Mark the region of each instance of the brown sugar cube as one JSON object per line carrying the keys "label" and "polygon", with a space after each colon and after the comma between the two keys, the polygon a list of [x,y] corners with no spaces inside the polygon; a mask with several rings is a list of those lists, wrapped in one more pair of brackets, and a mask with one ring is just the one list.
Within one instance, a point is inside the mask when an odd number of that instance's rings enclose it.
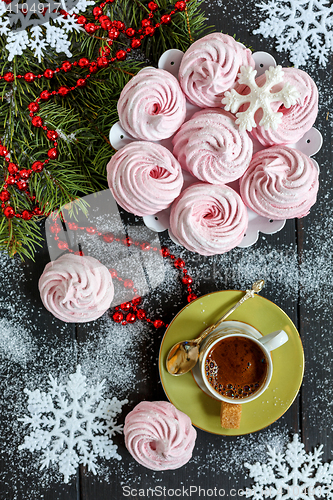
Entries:
{"label": "brown sugar cube", "polygon": [[242,404],[235,404],[223,402],[222,401],[221,406],[220,419],[222,428],[231,429],[238,429],[240,426],[241,417],[242,409]]}

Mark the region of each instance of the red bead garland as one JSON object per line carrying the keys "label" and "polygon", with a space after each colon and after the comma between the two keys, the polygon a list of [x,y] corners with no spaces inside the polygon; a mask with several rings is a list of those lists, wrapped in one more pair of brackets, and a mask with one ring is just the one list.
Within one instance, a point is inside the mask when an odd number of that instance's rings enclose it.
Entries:
{"label": "red bead garland", "polygon": [[[84,57],[75,62],[65,61],[55,70],[48,68],[41,74],[36,75],[30,71],[22,75],[15,75],[10,71],[1,76],[8,84],[14,82],[15,78],[24,79],[26,83],[31,83],[38,79],[44,78],[51,80],[55,74],[61,71],[66,73],[71,71],[73,66],[90,69],[87,75],[79,78],[74,86],[69,88],[62,85],[57,91],[42,90],[39,97],[28,105],[32,125],[37,128],[41,128],[47,132],[47,138],[54,143],[54,147],[50,148],[47,153],[48,158],[43,161],[35,161],[29,169],[16,170],[9,165],[14,165],[10,160],[8,150],[0,144],[0,156],[4,156],[7,163],[8,176],[0,193],[1,207],[5,216],[10,219],[14,217],[30,220],[33,215],[48,215],[39,208],[36,198],[30,195],[28,179],[31,173],[40,173],[48,162],[58,157],[58,145],[55,141],[58,137],[58,133],[45,126],[42,117],[33,115],[39,111],[39,101],[44,102],[57,95],[64,97],[77,88],[83,88],[92,74],[96,73],[100,69],[106,68],[111,62],[124,61],[131,50],[141,47],[141,40],[146,36],[153,36],[160,25],[171,23],[171,16],[178,11],[186,10],[186,1],[178,0],[175,4],[175,9],[168,14],[161,15],[160,21],[152,25],[152,19],[159,6],[153,0],[148,3],[149,14],[147,19],[143,19],[141,23],[142,28],[137,30],[130,27],[126,28],[125,24],[121,21],[112,21],[108,16],[103,14],[103,8],[114,0],[105,0],[93,8],[93,14],[95,18],[94,22],[87,22],[87,18],[82,15],[72,14],[78,24],[82,25],[86,32],[91,35],[101,28],[108,33],[107,43],[111,46],[121,33],[130,39],[130,46],[125,50],[121,49],[116,52],[115,57],[110,57],[110,47],[100,47],[100,56],[96,61],[90,61]],[[20,192],[25,192],[27,196],[35,205],[30,212],[25,209],[20,215],[9,205],[11,194],[7,187],[16,185]],[[61,15],[70,16],[66,11],[60,10]],[[28,171],[29,175],[22,173]],[[3,0],[8,4],[8,0]]]}

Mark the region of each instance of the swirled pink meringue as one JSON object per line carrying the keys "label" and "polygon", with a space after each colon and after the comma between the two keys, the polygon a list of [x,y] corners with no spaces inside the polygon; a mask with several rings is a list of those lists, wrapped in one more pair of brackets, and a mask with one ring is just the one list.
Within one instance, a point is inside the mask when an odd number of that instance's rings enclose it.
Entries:
{"label": "swirled pink meringue", "polygon": [[203,181],[213,184],[224,184],[235,180],[242,176],[251,161],[253,149],[253,144],[247,132],[241,131],[235,123],[235,118],[232,114],[220,109],[213,108],[195,113],[192,118],[183,125],[174,137],[173,142],[174,147],[173,152],[184,170],[188,170],[192,175]]}
{"label": "swirled pink meringue", "polygon": [[96,259],[89,256],[82,256],[71,254],[64,254],[56,260],[47,264],[39,280],[39,289],[42,301],[44,305],[54,316],[63,321],[68,322],[86,322],[94,320],[103,315],[110,306],[114,296],[114,288],[110,273],[107,268]]}
{"label": "swirled pink meringue", "polygon": [[158,144],[146,142],[133,142],[120,149],[111,159],[107,166],[107,176],[109,188],[119,205],[129,212],[141,216],[154,214],[168,207],[179,194],[183,184],[183,178],[180,164],[166,148]]}
{"label": "swirled pink meringue", "polygon": [[223,185],[213,185],[206,183],[198,183],[187,188],[172,205],[170,217],[170,225],[172,233],[185,248],[203,255],[212,255],[225,253],[235,247],[241,242],[248,225],[248,219],[247,210],[239,195],[230,187]]}
{"label": "swirled pink meringue", "polygon": [[240,182],[241,197],[246,205],[259,215],[276,220],[290,219],[295,217],[300,218],[308,214],[310,208],[316,201],[318,189],[318,170],[310,158],[300,151],[284,146],[275,146],[261,151],[254,155],[250,165]]}
{"label": "swirled pink meringue", "polygon": [[[255,116],[257,127],[252,129],[251,135],[266,147],[279,144],[294,144],[312,127],[316,119],[318,112],[318,90],[316,84],[306,72],[295,68],[283,68],[284,74],[284,81],[272,88],[272,92],[277,92],[282,89],[285,82],[288,82],[296,88],[300,95],[298,102],[289,108],[285,108],[282,103],[277,102],[271,103],[272,109],[283,113],[282,121],[276,130],[270,129],[266,130],[261,126],[258,125],[262,117],[262,109],[258,110]],[[261,86],[265,83],[266,79],[265,73],[256,79],[256,83]]]}
{"label": "swirled pink meringue", "polygon": [[124,434],[126,447],[135,460],[145,467],[154,470],[163,470],[176,469],[183,466],[190,460],[195,443],[197,433],[192,425],[189,417],[185,414],[177,409],[170,403],[162,401],[152,402],[142,401],[125,417]]}
{"label": "swirled pink meringue", "polygon": [[157,141],[171,137],[175,133],[185,120],[186,108],[186,101],[179,84],[176,78],[165,70],[152,68],[146,68],[142,70],[126,84],[121,93],[117,106],[120,123],[124,130],[137,139],[152,141]]}
{"label": "swirled pink meringue", "polygon": [[185,54],[181,62],[179,73],[179,79],[181,87],[190,102],[202,108],[211,107],[222,107],[221,102],[224,92],[232,87],[235,83],[240,66],[256,66],[250,50],[245,48],[233,38],[231,36],[219,33],[213,33],[202,38],[192,44]]}

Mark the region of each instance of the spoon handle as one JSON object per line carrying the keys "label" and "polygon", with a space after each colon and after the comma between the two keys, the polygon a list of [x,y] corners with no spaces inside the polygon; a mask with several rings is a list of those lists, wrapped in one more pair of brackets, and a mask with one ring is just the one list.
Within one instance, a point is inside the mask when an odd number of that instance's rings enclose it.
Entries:
{"label": "spoon handle", "polygon": [[242,304],[248,299],[254,297],[255,293],[258,293],[253,289],[249,290],[246,290],[246,292],[240,300],[232,307],[214,324],[205,329],[200,336],[195,340],[199,343],[201,343],[204,338],[215,329],[230,315]]}

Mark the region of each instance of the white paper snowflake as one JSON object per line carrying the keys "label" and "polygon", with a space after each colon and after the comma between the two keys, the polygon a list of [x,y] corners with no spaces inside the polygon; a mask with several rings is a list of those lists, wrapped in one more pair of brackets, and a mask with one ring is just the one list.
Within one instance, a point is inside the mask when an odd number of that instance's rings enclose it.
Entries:
{"label": "white paper snowflake", "polygon": [[266,80],[263,86],[259,87],[255,82],[256,70],[249,66],[241,66],[238,78],[238,83],[244,84],[250,88],[250,93],[246,95],[240,95],[235,89],[225,92],[222,102],[225,106],[225,109],[234,113],[245,103],[249,103],[249,107],[245,111],[236,113],[236,122],[239,126],[240,130],[246,130],[251,131],[256,125],[254,117],[257,110],[261,108],[263,112],[263,116],[259,124],[266,130],[270,128],[276,129],[281,121],[283,113],[273,111],[270,104],[276,101],[282,102],[287,109],[296,103],[299,96],[297,89],[288,82],[285,82],[283,88],[279,91],[274,93],[270,91],[275,85],[282,82],[284,73],[281,66],[271,67],[265,71]]}
{"label": "white paper snowflake", "polygon": [[304,444],[300,442],[297,434],[295,434],[292,442],[288,444],[284,455],[281,453],[276,453],[275,448],[271,448],[268,444],[268,460],[266,464],[257,463],[253,465],[245,463],[245,467],[249,469],[249,476],[257,482],[251,489],[247,488],[245,492],[245,497],[257,500],[271,499],[282,500],[313,500],[316,498],[323,498],[327,500],[333,500],[333,462],[322,464],[322,445],[314,449],[314,453],[306,453],[304,449]]}
{"label": "white paper snowflake", "polygon": [[84,30],[77,22],[72,14],[75,13],[85,12],[88,6],[96,4],[94,0],[79,0],[73,8],[67,11],[70,15],[66,17],[60,16],[48,22],[35,26],[36,20],[31,19],[32,25],[21,30],[13,31],[10,25],[17,20],[15,16],[11,19],[14,14],[8,14],[5,3],[0,1],[0,35],[6,36],[6,49],[9,51],[8,60],[12,61],[15,56],[22,55],[24,50],[30,49],[40,63],[48,48],[52,48],[58,53],[64,53],[67,57],[71,57],[69,34],[75,31],[79,32]]}
{"label": "white paper snowflake", "polygon": [[81,372],[81,368],[78,364],[76,373],[70,375],[66,385],[58,383],[57,379],[49,375],[49,392],[42,392],[38,389],[31,391],[26,388],[24,392],[28,395],[28,408],[29,414],[20,419],[24,424],[29,425],[30,434],[26,436],[23,444],[18,449],[27,449],[32,452],[41,451],[40,465],[41,469],[49,467],[53,463],[58,465],[59,471],[63,474],[65,483],[69,482],[69,477],[76,473],[77,467],[81,464],[87,466],[89,471],[96,475],[96,457],[122,459],[117,452],[117,446],[113,443],[111,438],[122,431],[122,425],[117,425],[114,419],[120,412],[123,405],[129,401],[125,400],[120,401],[116,398],[108,399],[103,397],[104,390],[104,380],[95,387],[87,387],[86,378]]}
{"label": "white paper snowflake", "polygon": [[266,38],[271,37],[277,39],[276,50],[290,52],[290,60],[296,67],[305,65],[310,56],[317,58],[322,66],[326,66],[330,52],[333,50],[333,4],[328,0],[269,0],[271,1],[255,4],[263,12],[269,16],[266,20],[261,22],[259,28],[252,33],[259,34]]}

